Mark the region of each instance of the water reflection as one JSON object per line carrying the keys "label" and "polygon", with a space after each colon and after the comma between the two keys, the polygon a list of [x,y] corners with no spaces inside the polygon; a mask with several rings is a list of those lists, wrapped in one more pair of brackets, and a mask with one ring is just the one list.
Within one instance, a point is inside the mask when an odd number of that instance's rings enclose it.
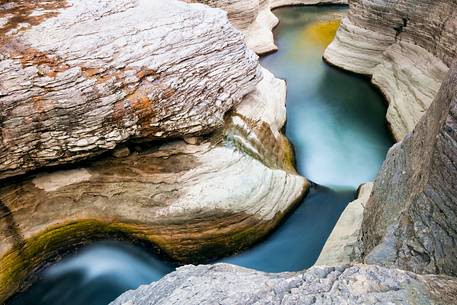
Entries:
{"label": "water reflection", "polygon": [[[287,109],[287,134],[295,146],[298,172],[322,186],[314,186],[306,198],[272,235],[256,246],[240,254],[220,260],[265,271],[296,271],[311,266],[315,261],[342,211],[354,197],[355,189],[359,184],[374,179],[388,148],[392,143],[384,124],[386,109],[380,96],[369,84],[367,80],[342,72],[322,62],[321,58],[324,48],[330,41],[345,10],[338,7],[299,7],[280,9],[276,11],[281,23],[275,31],[279,51],[262,59],[262,64],[273,72],[276,76],[287,80],[288,86]],[[118,243],[101,243],[88,248],[77,255],[51,267],[42,274],[40,281],[9,304],[17,305],[105,305],[124,291],[158,279],[172,270],[170,266],[136,248]]]}

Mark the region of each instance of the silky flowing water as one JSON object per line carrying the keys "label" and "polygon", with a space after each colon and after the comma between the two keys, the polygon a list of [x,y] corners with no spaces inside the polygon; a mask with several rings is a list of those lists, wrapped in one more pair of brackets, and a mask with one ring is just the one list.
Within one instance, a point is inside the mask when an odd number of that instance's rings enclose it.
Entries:
{"label": "silky flowing water", "polygon": [[[321,6],[317,7],[299,7],[279,9],[275,11],[281,22],[275,30],[275,38],[280,51],[262,58],[262,64],[280,78],[286,79],[288,87],[286,133],[295,146],[298,171],[316,184],[303,201],[266,240],[238,255],[219,260],[226,262],[270,272],[297,271],[311,266],[315,261],[341,213],[349,202],[354,199],[355,191],[359,184],[373,180],[383,161],[388,148],[393,144],[384,123],[386,108],[380,95],[370,85],[368,80],[339,70],[323,62],[321,58],[325,48],[333,38],[340,21],[346,10],[336,6]],[[126,290],[157,280],[175,268],[142,250],[119,242],[106,241],[92,245],[48,268],[41,273],[39,280],[26,291],[10,301],[9,305],[105,305]]]}

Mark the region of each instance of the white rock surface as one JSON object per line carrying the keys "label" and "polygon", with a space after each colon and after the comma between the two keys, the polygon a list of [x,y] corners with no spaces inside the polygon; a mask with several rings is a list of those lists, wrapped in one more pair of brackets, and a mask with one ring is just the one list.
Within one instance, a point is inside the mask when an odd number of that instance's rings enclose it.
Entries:
{"label": "white rock surface", "polygon": [[[72,162],[97,155],[131,138],[161,139],[205,134],[222,127],[224,114],[239,103],[244,95],[252,91],[261,78],[257,57],[243,42],[243,35],[229,23],[225,12],[199,4],[189,4],[175,0],[129,0],[109,1],[70,0],[54,2],[34,1],[20,1],[14,6],[0,6],[0,15],[16,14],[24,18],[20,24],[14,23],[14,18],[0,28],[0,108],[1,112],[0,155],[0,179],[42,167]],[[29,16],[42,8],[50,9],[44,16]]]}
{"label": "white rock surface", "polygon": [[457,3],[453,1],[401,0],[381,2],[374,0],[352,0],[348,16],[343,20],[336,37],[324,53],[324,58],[331,63],[347,70],[372,76],[372,81],[382,92],[386,97],[389,103],[387,119],[393,134],[397,140],[401,140],[407,133],[411,132],[434,98],[451,64],[457,56],[457,48],[455,42],[457,38]]}

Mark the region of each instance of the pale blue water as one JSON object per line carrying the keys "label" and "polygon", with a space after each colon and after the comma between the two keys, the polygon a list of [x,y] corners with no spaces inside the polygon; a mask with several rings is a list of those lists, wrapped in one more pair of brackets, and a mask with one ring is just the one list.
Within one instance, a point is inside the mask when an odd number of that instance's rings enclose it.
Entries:
{"label": "pale blue water", "polygon": [[[361,183],[373,180],[392,142],[384,124],[386,109],[380,96],[369,84],[368,80],[337,70],[320,60],[325,46],[315,41],[306,39],[308,26],[317,20],[341,13],[342,9],[338,7],[297,7],[280,9],[275,12],[282,22],[275,31],[279,51],[262,59],[262,64],[273,72],[276,76],[287,80],[288,86],[287,108],[288,118],[286,129],[287,135],[295,145],[297,166],[300,173],[319,185],[312,188],[307,196],[294,212],[264,241],[238,255],[219,260],[265,271],[294,271],[309,267],[314,263],[342,211],[354,197],[356,187]],[[9,305],[104,305],[125,291],[159,279],[174,268],[141,249],[117,242],[102,242],[91,246],[45,270],[38,281],[28,290],[11,301]]]}

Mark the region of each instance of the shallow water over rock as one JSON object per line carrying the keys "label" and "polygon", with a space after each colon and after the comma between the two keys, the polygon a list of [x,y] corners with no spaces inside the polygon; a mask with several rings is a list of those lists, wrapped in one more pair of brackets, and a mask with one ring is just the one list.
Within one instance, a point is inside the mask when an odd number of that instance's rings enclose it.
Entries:
{"label": "shallow water over rock", "polygon": [[[355,190],[359,184],[373,179],[382,163],[388,148],[392,143],[384,123],[386,108],[380,95],[372,88],[367,80],[336,69],[324,63],[321,59],[323,51],[332,38],[345,9],[331,6],[327,7],[307,7],[285,8],[275,11],[281,22],[275,31],[279,51],[262,59],[262,64],[278,77],[286,79],[288,84],[287,110],[288,114],[287,135],[295,145],[297,166],[300,173],[319,185],[312,187],[306,198],[265,241],[238,255],[220,260],[265,271],[296,271],[310,266],[314,263],[339,216],[349,201],[354,198]],[[28,291],[17,296],[9,304],[20,305],[24,304],[47,305],[61,304],[72,305],[105,305],[124,291],[155,280],[172,271],[173,267],[137,248],[116,242],[102,242],[86,248],[74,256],[67,258],[45,270],[38,281]]]}

